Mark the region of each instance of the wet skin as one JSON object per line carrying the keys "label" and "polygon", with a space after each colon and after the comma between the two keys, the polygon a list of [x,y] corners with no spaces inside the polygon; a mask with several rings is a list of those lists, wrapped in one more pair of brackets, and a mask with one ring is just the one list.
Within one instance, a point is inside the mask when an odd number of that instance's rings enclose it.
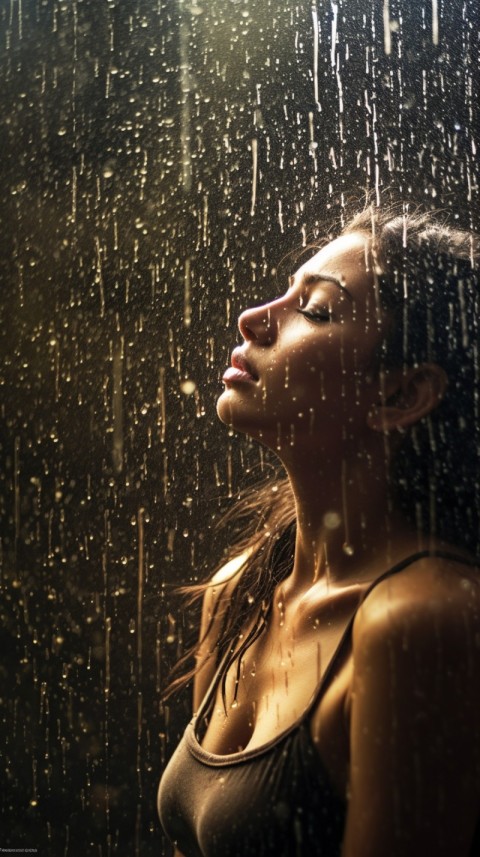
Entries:
{"label": "wet skin", "polygon": [[[297,534],[292,573],[275,589],[273,617],[265,634],[246,652],[236,706],[225,715],[220,694],[201,744],[212,753],[226,754],[271,740],[303,713],[365,588],[391,566],[419,550],[441,548],[462,553],[453,546],[423,538],[388,504],[389,470],[403,433],[437,406],[448,382],[442,369],[429,364],[403,372],[375,373],[371,359],[389,321],[377,306],[367,237],[357,232],[332,241],[297,271],[287,292],[266,305],[243,312],[238,323],[243,340],[239,356],[248,362],[251,376],[230,373],[216,407],[221,421],[273,448],[284,465],[296,500]],[[342,857],[424,857],[429,852],[441,857],[466,857],[480,802],[480,672],[479,657],[472,657],[472,642],[480,632],[480,595],[474,572],[465,564],[429,557],[377,585],[356,615],[351,643],[310,720],[311,736],[339,794],[350,799]],[[218,573],[205,597],[201,637],[220,598],[225,606],[234,595],[237,576]],[[194,709],[198,707],[212,676],[212,664],[203,655],[214,647],[222,612],[222,603],[199,656],[200,670],[195,678]],[[236,669],[227,679],[227,700],[232,700]],[[339,516],[334,530],[324,523],[332,511]]]}
{"label": "wet skin", "polygon": [[367,378],[366,369],[384,328],[384,318],[376,305],[372,273],[365,267],[368,260],[368,243],[363,235],[354,234],[339,238],[327,245],[297,271],[284,295],[262,306],[245,311],[239,318],[239,328],[245,342],[241,350],[258,378],[255,382],[227,381],[225,391],[218,400],[217,411],[221,420],[241,431],[245,431],[275,449],[300,441],[304,452],[310,449],[331,449],[340,428],[348,423],[348,436],[358,438],[358,432],[364,430],[367,411],[378,398],[378,387]]}

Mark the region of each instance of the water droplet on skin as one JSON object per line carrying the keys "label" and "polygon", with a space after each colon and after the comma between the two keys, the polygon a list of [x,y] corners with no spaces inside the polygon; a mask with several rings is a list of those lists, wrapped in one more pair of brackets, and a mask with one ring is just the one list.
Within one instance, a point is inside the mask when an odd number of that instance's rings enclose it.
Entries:
{"label": "water droplet on skin", "polygon": [[341,521],[341,517],[337,512],[333,511],[328,511],[324,516],[323,521],[324,525],[327,529],[332,530],[337,529],[340,525]]}

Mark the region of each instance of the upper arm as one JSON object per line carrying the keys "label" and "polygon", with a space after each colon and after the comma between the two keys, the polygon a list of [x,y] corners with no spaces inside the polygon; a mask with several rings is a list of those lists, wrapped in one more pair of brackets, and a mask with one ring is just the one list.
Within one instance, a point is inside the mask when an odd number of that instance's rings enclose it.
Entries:
{"label": "upper arm", "polygon": [[204,595],[199,639],[200,643],[196,657],[197,667],[193,685],[193,710],[197,711],[203,699],[213,678],[215,670],[215,659],[211,656],[220,632],[223,618],[240,573],[248,557],[247,551],[226,563],[213,577]]}
{"label": "upper arm", "polygon": [[476,585],[470,591],[449,585],[421,598],[421,590],[409,600],[402,581],[397,587],[388,580],[380,583],[370,605],[366,601],[354,625],[353,648],[354,663],[351,707],[349,804],[342,857],[424,857],[428,853],[435,853],[436,857],[467,857],[480,806],[480,599]]}

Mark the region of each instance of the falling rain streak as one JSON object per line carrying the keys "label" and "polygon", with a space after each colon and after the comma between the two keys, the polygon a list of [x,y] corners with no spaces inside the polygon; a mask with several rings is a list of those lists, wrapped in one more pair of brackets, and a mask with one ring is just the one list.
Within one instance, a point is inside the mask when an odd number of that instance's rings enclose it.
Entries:
{"label": "falling rain streak", "polygon": [[391,54],[391,33],[390,10],[390,5],[389,0],[383,0],[383,19],[384,41],[384,48],[386,56]]}
{"label": "falling rain streak", "polygon": [[[216,421],[215,406],[233,348],[243,341],[236,325],[239,312],[283,293],[298,250],[323,241],[326,231],[347,219],[348,200],[369,193],[377,205],[397,192],[409,212],[418,204],[453,211],[461,227],[479,230],[478,45],[480,14],[476,0],[380,0],[339,0],[329,3],[214,0],[37,2],[12,1],[0,6],[2,131],[1,288],[0,583],[6,695],[2,715],[2,848],[38,848],[40,853],[155,856],[168,853],[153,806],[161,766],[171,753],[190,704],[189,694],[161,703],[161,686],[195,629],[194,614],[180,612],[174,586],[200,582],[228,557],[238,532],[214,527],[241,489],[261,476],[274,482],[275,457],[247,438],[236,437]],[[327,516],[325,527],[346,526],[345,554],[351,556],[348,473],[339,473],[339,507]],[[323,371],[318,377],[319,401],[327,406],[329,379]],[[407,354],[412,319],[406,317],[402,347]],[[319,410],[311,409],[304,422],[316,431]],[[400,291],[409,296],[412,286],[401,273]],[[377,301],[368,320],[377,322],[382,311]],[[287,435],[294,447],[300,434],[296,425]],[[465,340],[469,327],[465,309],[460,335]],[[261,668],[249,664],[252,682]],[[294,396],[292,374],[284,377]]]}
{"label": "falling rain streak", "polygon": [[190,192],[192,183],[191,137],[190,116],[190,99],[192,82],[189,52],[189,32],[187,20],[188,9],[185,0],[178,0],[180,11],[180,76],[182,97],[181,102],[180,128],[182,176],[182,184],[185,192]]}
{"label": "falling rain streak", "polygon": [[113,442],[112,457],[114,470],[118,474],[122,473],[123,465],[124,442],[123,427],[123,373],[124,351],[124,341],[122,336],[120,340],[115,342],[113,350],[113,358],[112,362],[113,374],[112,407],[113,427],[112,438]]}
{"label": "falling rain streak", "polygon": [[185,266],[184,281],[185,285],[184,292],[184,308],[183,321],[186,328],[190,327],[191,321],[191,261],[188,257],[185,261]]}
{"label": "falling rain streak", "polygon": [[318,15],[316,7],[312,7],[313,31],[313,71],[314,93],[314,101],[321,110],[319,99],[319,85],[318,72],[319,50],[319,36],[320,38]]}
{"label": "falling rain streak", "polygon": [[251,204],[250,213],[252,217],[255,213],[257,192],[258,170],[258,142],[256,138],[253,138],[251,142],[252,160],[252,181]]}
{"label": "falling rain streak", "polygon": [[431,0],[432,6],[432,40],[434,45],[439,45],[439,31],[438,8],[438,0]]}
{"label": "falling rain streak", "polygon": [[331,64],[334,68],[336,64],[336,55],[337,35],[338,13],[338,4],[332,2],[332,10],[331,37]]}

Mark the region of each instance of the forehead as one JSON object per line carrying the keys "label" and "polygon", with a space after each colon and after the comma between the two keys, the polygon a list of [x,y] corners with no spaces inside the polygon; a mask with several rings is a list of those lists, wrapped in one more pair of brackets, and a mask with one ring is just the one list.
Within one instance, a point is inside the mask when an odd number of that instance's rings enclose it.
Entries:
{"label": "forehead", "polygon": [[331,274],[358,297],[373,285],[373,275],[369,263],[369,254],[370,242],[367,236],[361,233],[352,233],[340,237],[330,242],[298,269],[294,279],[301,279],[310,275]]}

